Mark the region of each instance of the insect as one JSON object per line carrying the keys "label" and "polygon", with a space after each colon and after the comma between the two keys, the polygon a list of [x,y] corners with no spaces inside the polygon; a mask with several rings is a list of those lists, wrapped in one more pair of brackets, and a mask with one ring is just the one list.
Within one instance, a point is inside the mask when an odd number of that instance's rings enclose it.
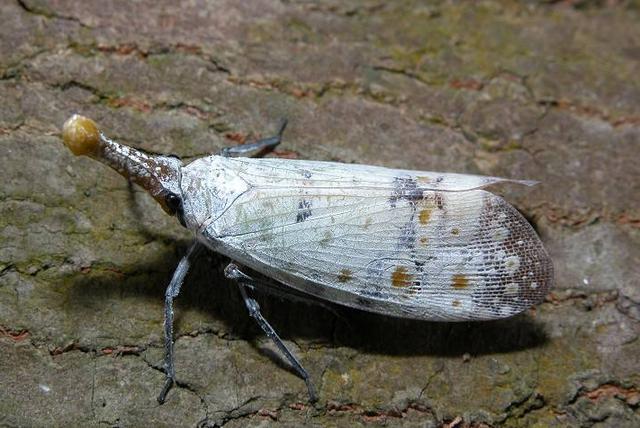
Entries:
{"label": "insect", "polygon": [[264,285],[242,270],[243,266],[285,285],[279,291],[301,294],[389,316],[438,321],[488,320],[512,316],[542,300],[553,283],[553,264],[533,229],[520,213],[503,199],[482,189],[494,183],[510,182],[533,186],[534,182],[473,175],[415,171],[328,162],[242,157],[279,144],[286,121],[277,136],[222,150],[219,154],[203,157],[184,166],[178,157],[150,154],[112,141],[99,131],[94,121],[74,114],[63,126],[63,140],[73,153],[97,159],[147,190],[165,211],[194,233],[195,240],[178,266],[166,290],[164,318],[166,382],[157,400],[162,404],[175,380],[173,349],[173,302],[196,255],[204,246],[234,260],[225,268],[225,276],[236,281],[248,312],[306,382],[311,401],[317,398],[310,376],[259,311],[259,305],[250,295],[250,291]]}

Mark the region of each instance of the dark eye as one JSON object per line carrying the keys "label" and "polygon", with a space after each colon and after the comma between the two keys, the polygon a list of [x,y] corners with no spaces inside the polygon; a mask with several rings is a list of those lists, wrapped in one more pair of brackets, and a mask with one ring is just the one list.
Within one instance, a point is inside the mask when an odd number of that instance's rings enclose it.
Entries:
{"label": "dark eye", "polygon": [[182,198],[175,193],[169,192],[165,197],[165,202],[167,207],[171,214],[176,216],[180,223],[185,226],[183,206]]}
{"label": "dark eye", "polygon": [[180,197],[174,193],[168,193],[165,197],[166,204],[171,213],[172,214],[177,215],[179,219],[182,217],[183,208],[182,207],[182,201]]}

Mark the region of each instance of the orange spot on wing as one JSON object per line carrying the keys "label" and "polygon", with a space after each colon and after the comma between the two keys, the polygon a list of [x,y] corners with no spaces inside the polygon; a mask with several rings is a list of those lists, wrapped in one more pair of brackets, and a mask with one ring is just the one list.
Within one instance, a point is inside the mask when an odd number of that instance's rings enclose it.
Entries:
{"label": "orange spot on wing", "polygon": [[421,224],[426,225],[429,221],[431,216],[432,210],[431,208],[425,208],[420,211],[419,216],[419,220]]}
{"label": "orange spot on wing", "polygon": [[467,277],[461,274],[455,274],[457,275],[453,275],[452,282],[452,287],[458,289],[464,289],[468,287],[469,285],[469,281]]}
{"label": "orange spot on wing", "polygon": [[409,274],[407,268],[403,266],[397,266],[393,273],[391,275],[392,284],[394,287],[401,288],[407,287],[411,285],[413,279],[413,275]]}
{"label": "orange spot on wing", "polygon": [[422,236],[420,239],[420,243],[424,246],[426,246],[428,242],[428,237],[426,236]]}
{"label": "orange spot on wing", "polygon": [[454,228],[451,230],[451,234],[455,236],[458,236],[460,233],[460,229],[458,228]]}
{"label": "orange spot on wing", "polygon": [[353,279],[353,272],[348,269],[342,269],[338,275],[338,281],[342,283],[345,283]]}
{"label": "orange spot on wing", "polygon": [[452,302],[452,306],[457,307],[459,307],[461,304],[462,303],[458,300],[453,300]]}

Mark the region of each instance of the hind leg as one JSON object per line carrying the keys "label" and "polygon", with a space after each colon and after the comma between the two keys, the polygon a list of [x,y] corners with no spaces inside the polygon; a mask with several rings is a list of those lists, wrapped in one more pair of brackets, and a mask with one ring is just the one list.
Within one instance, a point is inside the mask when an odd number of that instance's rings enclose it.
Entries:
{"label": "hind leg", "polygon": [[241,156],[246,157],[251,157],[252,155],[256,155],[266,149],[272,149],[278,145],[281,141],[282,136],[287,124],[287,119],[282,119],[279,129],[276,135],[272,137],[261,139],[257,141],[236,146],[223,148],[218,154],[225,157],[237,157]]}
{"label": "hind leg", "polygon": [[256,300],[248,296],[246,288],[255,286],[256,281],[252,278],[240,271],[237,265],[230,263],[225,269],[225,277],[235,280],[238,284],[241,294],[250,316],[255,320],[267,336],[273,341],[280,351],[287,359],[299,376],[303,378],[308,389],[309,396],[311,402],[317,401],[317,397],[314,386],[307,371],[304,368],[299,361],[287,347],[272,327],[262,315],[260,311],[260,307]]}

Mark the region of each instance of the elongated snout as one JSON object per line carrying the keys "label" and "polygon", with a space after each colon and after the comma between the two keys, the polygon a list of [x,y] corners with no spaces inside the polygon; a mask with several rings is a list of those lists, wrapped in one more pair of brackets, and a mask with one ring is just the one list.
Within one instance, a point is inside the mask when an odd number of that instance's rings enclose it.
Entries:
{"label": "elongated snout", "polygon": [[180,214],[182,207],[182,193],[180,187],[182,162],[176,157],[152,154],[112,141],[103,134],[93,120],[79,115],[74,115],[63,124],[62,136],[65,145],[76,155],[85,155],[97,160],[109,166],[128,179],[139,185],[150,193],[168,214]]}

